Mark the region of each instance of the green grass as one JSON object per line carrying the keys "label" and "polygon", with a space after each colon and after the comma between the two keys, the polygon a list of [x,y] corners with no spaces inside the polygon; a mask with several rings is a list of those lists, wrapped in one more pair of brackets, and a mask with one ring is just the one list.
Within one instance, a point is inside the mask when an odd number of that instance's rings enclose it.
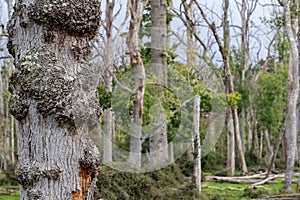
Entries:
{"label": "green grass", "polygon": [[[206,199],[235,200],[244,200],[254,198],[263,198],[269,196],[276,195],[280,194],[283,188],[283,179],[281,178],[277,178],[278,183],[276,184],[266,184],[259,186],[255,189],[251,189],[251,184],[240,184],[226,183],[208,182],[204,182],[201,184],[214,187],[218,187],[216,188],[203,188],[202,191],[202,196],[206,198]],[[233,188],[239,189],[240,190],[236,190],[224,189],[222,190],[218,189],[217,188]],[[296,184],[291,184],[294,192],[296,188]]]}
{"label": "green grass", "polygon": [[18,195],[0,195],[0,200],[19,200],[20,198],[20,196]]}

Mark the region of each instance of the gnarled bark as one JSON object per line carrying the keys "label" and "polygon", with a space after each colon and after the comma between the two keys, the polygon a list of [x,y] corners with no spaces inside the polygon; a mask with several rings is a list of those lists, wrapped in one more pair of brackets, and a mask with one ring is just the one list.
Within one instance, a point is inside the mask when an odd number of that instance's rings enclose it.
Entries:
{"label": "gnarled bark", "polygon": [[21,199],[26,200],[39,199],[60,200],[71,199],[75,200],[84,199],[93,199],[96,180],[100,158],[98,150],[89,137],[89,132],[98,122],[98,106],[95,89],[96,78],[92,68],[88,63],[90,56],[90,47],[89,42],[98,32],[100,20],[100,1],[94,0],[51,1],[47,0],[29,0],[25,1],[17,1],[15,9],[9,27],[9,33],[10,37],[7,46],[9,51],[15,60],[16,70],[10,78],[10,90],[12,94],[10,101],[10,111],[18,121],[18,155],[19,160],[17,178],[20,184]]}

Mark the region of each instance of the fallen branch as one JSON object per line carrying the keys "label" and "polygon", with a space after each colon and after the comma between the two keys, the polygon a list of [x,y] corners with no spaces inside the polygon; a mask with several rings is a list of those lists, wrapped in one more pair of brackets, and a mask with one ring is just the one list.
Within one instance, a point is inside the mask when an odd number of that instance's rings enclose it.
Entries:
{"label": "fallen branch", "polygon": [[205,185],[203,185],[202,188],[216,189],[224,191],[223,190],[241,191],[245,190],[243,189],[245,188],[241,188],[227,187],[220,187]]}
{"label": "fallen branch", "polygon": [[259,186],[257,185],[262,185],[276,178],[276,176],[274,175],[272,176],[267,177],[269,178],[265,178],[265,179],[260,181],[253,184],[252,183],[252,187]]}

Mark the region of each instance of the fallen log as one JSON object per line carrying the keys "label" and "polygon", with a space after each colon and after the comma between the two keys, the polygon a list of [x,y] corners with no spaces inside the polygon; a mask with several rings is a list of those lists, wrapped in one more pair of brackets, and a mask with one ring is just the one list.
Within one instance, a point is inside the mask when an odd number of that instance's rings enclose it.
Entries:
{"label": "fallen log", "polygon": [[[210,176],[206,176],[205,179],[206,181],[215,182],[226,182],[230,183],[247,184],[254,184],[258,182],[259,181],[261,180],[251,179],[240,179],[233,177],[226,177]],[[279,182],[274,180],[273,180],[269,180],[266,182],[264,183],[272,184],[276,184]]]}

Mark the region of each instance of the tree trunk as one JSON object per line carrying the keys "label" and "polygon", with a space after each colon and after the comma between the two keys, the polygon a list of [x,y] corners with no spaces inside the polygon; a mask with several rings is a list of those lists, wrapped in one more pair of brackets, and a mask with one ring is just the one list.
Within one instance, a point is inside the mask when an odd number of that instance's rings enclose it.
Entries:
{"label": "tree trunk", "polygon": [[[191,71],[195,71],[195,55],[196,57],[195,50],[196,52],[195,45],[195,41],[193,40],[194,30],[195,28],[193,22],[192,24],[193,14],[194,14],[193,11],[194,1],[192,0],[188,3],[189,2],[185,1],[182,2],[187,20],[186,19],[186,24],[187,30],[186,28],[187,40],[186,55],[188,67],[189,67]],[[189,160],[193,160],[194,146],[194,138],[192,138],[191,144],[187,151],[187,159]]]}
{"label": "tree trunk", "polygon": [[8,167],[10,158],[9,159],[10,152],[9,154],[10,140],[10,125],[11,125],[10,121],[11,119],[9,111],[9,104],[8,100],[9,96],[8,91],[8,85],[10,73],[10,71],[8,63],[5,61],[2,69],[3,79],[3,95],[4,93],[3,99],[4,109],[3,114],[4,112],[4,118],[3,122],[4,122],[3,142],[3,159],[4,157],[3,163],[3,167],[5,171]]}
{"label": "tree trunk", "polygon": [[[222,21],[223,29],[223,43],[221,38],[218,33],[215,23],[209,21],[201,6],[198,1],[194,1],[196,5],[199,10],[201,15],[208,26],[208,27],[212,32],[218,46],[220,53],[222,57],[224,71],[225,75],[224,79],[226,80],[226,85],[225,83],[226,89],[228,94],[232,94],[235,92],[234,87],[233,79],[230,68],[230,26],[228,18],[229,10],[229,0],[224,0],[224,4]],[[232,107],[231,109],[232,111],[232,116],[233,120],[234,128],[236,143],[237,146],[243,173],[246,174],[247,172],[247,168],[244,156],[244,154],[242,146],[242,142],[240,132],[239,121],[237,109]]]}
{"label": "tree trunk", "polygon": [[[104,75],[105,88],[106,92],[112,92],[112,78],[110,74],[113,70],[113,48],[114,44],[112,32],[113,20],[113,12],[115,4],[115,1],[106,0],[105,24],[106,38],[105,59],[105,67],[106,67]],[[104,124],[103,145],[103,163],[107,163],[112,162],[112,147],[113,129],[112,131],[114,120],[113,122],[112,116],[113,116],[111,108],[107,108],[104,112]]]}
{"label": "tree trunk", "polygon": [[[160,85],[161,92],[163,94],[158,95],[164,95],[163,93],[163,89],[166,84],[166,59],[165,55],[166,53],[167,35],[166,24],[167,26],[166,19],[167,4],[166,0],[151,0],[151,22],[152,26],[151,33],[151,67],[155,76],[157,80],[157,84]],[[166,118],[162,104],[164,102],[158,102],[159,106],[162,108],[159,115],[160,121],[161,122],[159,126],[154,133],[151,133],[150,144],[150,155],[151,161],[153,166],[165,164],[168,160],[168,151],[167,128]]]}
{"label": "tree trunk", "polygon": [[13,10],[13,0],[5,0],[7,4],[8,17],[10,18],[12,14]]}
{"label": "tree trunk", "polygon": [[[253,140],[253,132],[254,128],[253,123],[254,119],[252,107],[250,105],[250,108],[248,114],[247,120],[248,132],[248,142],[247,140],[248,147],[248,151],[251,151],[252,150],[254,146],[253,143],[254,145]],[[250,99],[250,103],[251,105],[251,101]]]}
{"label": "tree trunk", "polygon": [[[233,79],[230,68],[230,59],[229,61],[230,53],[230,31],[228,17],[229,4],[229,0],[225,0],[224,13],[223,19],[224,27],[224,48],[222,54],[224,66],[224,68],[227,84],[226,83],[228,94],[231,94],[235,92],[234,87]],[[240,132],[239,121],[237,109],[232,107],[232,115],[235,133],[235,137],[238,150],[241,164],[243,173],[246,174],[247,172],[247,168],[245,160],[244,155],[243,147]]]}
{"label": "tree trunk", "polygon": [[2,74],[0,74],[0,150],[1,158],[0,167],[0,171],[3,170],[3,164],[4,156],[3,145],[4,139],[3,141],[4,131],[4,112],[3,95],[3,87]]}
{"label": "tree trunk", "polygon": [[227,114],[227,128],[228,132],[227,133],[227,163],[226,167],[230,172],[233,175],[235,172],[235,142],[234,127],[233,122],[231,109],[228,109]]}
{"label": "tree trunk", "polygon": [[137,168],[141,167],[141,155],[142,145],[141,141],[142,131],[142,123],[143,105],[145,85],[145,78],[146,78],[144,66],[141,57],[139,49],[139,42],[138,38],[139,28],[142,17],[143,12],[147,3],[147,0],[140,1],[138,0],[131,0],[130,13],[131,17],[130,22],[130,28],[127,39],[127,44],[129,49],[131,66],[133,68],[134,80],[136,94],[134,102],[133,121],[131,124],[130,135],[131,133],[130,142],[130,148],[129,161],[132,166]]}
{"label": "tree trunk", "polygon": [[12,115],[10,115],[11,121],[11,131],[10,129],[11,135],[10,137],[11,141],[11,163],[14,167],[15,161],[15,139],[14,137],[15,133],[14,124],[15,126],[15,121]]}
{"label": "tree trunk", "polygon": [[263,144],[263,132],[261,131],[259,131],[260,135],[259,150],[259,158],[262,159]]}
{"label": "tree trunk", "polygon": [[269,133],[267,129],[264,130],[264,135],[266,146],[266,164],[268,167],[271,163],[271,162],[273,155],[273,149],[270,142]]}
{"label": "tree trunk", "polygon": [[89,41],[97,35],[100,24],[100,1],[96,0],[84,1],[79,1],[75,4],[69,1],[51,1],[51,5],[47,0],[36,1],[32,0],[17,1],[9,28],[10,37],[7,46],[9,51],[15,60],[16,70],[10,78],[10,90],[12,94],[10,101],[10,111],[18,121],[18,155],[19,161],[17,173],[17,178],[20,184],[20,195],[22,200],[42,199],[55,200],[61,200],[70,199],[74,200],[93,199],[100,159],[99,151],[89,137],[90,130],[98,124],[99,110],[95,90],[97,78],[92,67],[87,63],[91,58]]}
{"label": "tree trunk", "polygon": [[[241,16],[241,21],[242,25],[241,32],[242,30],[241,36],[241,40],[242,60],[241,83],[241,87],[244,88],[245,86],[245,79],[246,73],[249,69],[250,63],[249,65],[250,60],[249,51],[249,44],[248,40],[249,34],[248,36],[249,30],[249,25],[250,17],[253,12],[254,11],[249,11],[247,8],[247,0],[243,0],[242,2],[240,14]],[[246,111],[246,110],[245,106],[242,101],[240,117],[240,128],[242,141],[243,151],[245,151],[245,137],[246,139],[245,131]]]}
{"label": "tree trunk", "polygon": [[283,0],[285,19],[285,32],[286,32],[290,47],[289,67],[288,74],[288,96],[287,105],[286,128],[285,138],[286,158],[286,174],[284,188],[286,192],[291,192],[292,188],[291,187],[292,180],[294,168],[297,138],[297,104],[299,93],[299,82],[298,69],[299,65],[298,50],[296,42],[296,36],[293,30],[291,18],[290,1],[286,0]]}
{"label": "tree trunk", "polygon": [[195,139],[194,140],[195,145],[194,143],[195,148],[194,153],[194,179],[197,191],[200,193],[201,193],[201,151],[200,132],[200,96],[198,95],[196,95],[194,101],[194,114],[193,119],[194,129],[193,127],[194,134],[193,134]]}

